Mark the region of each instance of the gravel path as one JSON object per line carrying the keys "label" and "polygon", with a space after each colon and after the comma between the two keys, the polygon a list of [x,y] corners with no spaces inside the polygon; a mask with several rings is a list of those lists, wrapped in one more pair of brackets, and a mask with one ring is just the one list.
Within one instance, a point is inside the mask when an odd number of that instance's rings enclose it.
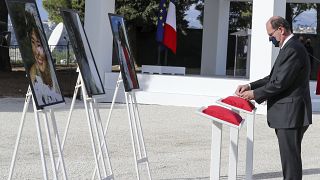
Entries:
{"label": "gravel path", "polygon": [[[194,113],[197,108],[153,105],[139,105],[139,109],[151,171],[153,179],[162,180],[188,180],[209,179],[210,153],[211,132],[210,121]],[[94,166],[94,161],[88,127],[84,109],[83,102],[77,101],[73,113],[69,131],[64,151],[67,172],[70,179],[90,179]],[[115,178],[121,180],[136,179],[135,174],[134,163],[126,107],[122,104],[117,104],[114,110],[107,135],[108,147]],[[254,179],[282,179],[280,160],[275,132],[266,125],[266,116],[258,115],[255,124]],[[7,179],[12,154],[24,103],[24,98],[0,98],[0,179]],[[27,114],[14,174],[13,179],[42,179],[42,172],[41,163],[33,113],[31,107]],[[314,123],[305,134],[302,151],[304,174],[304,180],[320,180],[320,114],[314,114]],[[238,179],[244,179],[245,169],[245,137],[246,129],[244,125],[240,132],[240,137]],[[221,179],[227,179],[229,129],[224,127],[223,139]],[[67,117],[70,107],[70,99],[67,99],[68,103],[64,108],[60,108],[55,111],[55,115],[60,133],[62,136],[66,123]],[[104,125],[109,111],[110,104],[100,104],[100,112]],[[47,167],[51,178],[51,164],[48,158]],[[45,148],[46,156],[49,157],[49,149]],[[47,139],[44,133],[43,138]]]}

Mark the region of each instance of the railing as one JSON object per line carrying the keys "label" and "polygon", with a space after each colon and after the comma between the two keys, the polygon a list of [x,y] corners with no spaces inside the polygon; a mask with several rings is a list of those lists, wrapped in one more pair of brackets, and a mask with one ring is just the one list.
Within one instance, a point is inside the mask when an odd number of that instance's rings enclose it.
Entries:
{"label": "railing", "polygon": [[10,46],[9,47],[9,52],[10,60],[12,65],[19,65],[19,64],[23,65],[22,60],[22,59],[19,48],[18,49],[18,45],[12,45]]}
{"label": "railing", "polygon": [[[71,48],[67,45],[50,45],[49,48],[50,50],[54,49],[55,50],[51,53],[54,63],[57,65],[69,66],[74,66],[76,62],[75,61],[75,57],[72,48]],[[9,53],[11,64],[15,66],[23,66],[23,63],[19,48],[19,46],[17,45],[13,45],[9,46]]]}

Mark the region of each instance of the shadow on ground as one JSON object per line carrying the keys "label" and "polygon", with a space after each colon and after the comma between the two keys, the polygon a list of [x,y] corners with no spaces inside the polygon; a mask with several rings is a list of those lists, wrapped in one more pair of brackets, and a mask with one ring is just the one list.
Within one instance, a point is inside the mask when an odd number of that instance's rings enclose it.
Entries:
{"label": "shadow on ground", "polygon": [[[266,179],[281,178],[283,177],[282,174],[281,170],[280,172],[272,172],[264,173],[254,174],[253,177],[255,179]],[[303,171],[303,175],[315,175],[319,174],[320,176],[320,168],[315,168],[311,169],[304,169]]]}

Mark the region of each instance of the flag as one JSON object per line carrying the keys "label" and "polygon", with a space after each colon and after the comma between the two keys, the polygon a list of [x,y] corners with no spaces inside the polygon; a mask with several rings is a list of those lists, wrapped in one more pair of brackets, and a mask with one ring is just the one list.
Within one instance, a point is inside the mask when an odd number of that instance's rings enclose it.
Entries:
{"label": "flag", "polygon": [[316,95],[320,95],[320,66],[318,67],[317,80],[316,93]]}
{"label": "flag", "polygon": [[174,2],[174,0],[170,0],[168,9],[166,21],[164,26],[163,43],[165,46],[172,50],[173,53],[176,53],[177,36],[176,33],[176,10]]}
{"label": "flag", "polygon": [[163,41],[164,28],[166,20],[167,14],[167,8],[166,1],[168,0],[161,0],[159,6],[159,13],[158,18],[157,25],[156,40],[160,43],[164,42]]}

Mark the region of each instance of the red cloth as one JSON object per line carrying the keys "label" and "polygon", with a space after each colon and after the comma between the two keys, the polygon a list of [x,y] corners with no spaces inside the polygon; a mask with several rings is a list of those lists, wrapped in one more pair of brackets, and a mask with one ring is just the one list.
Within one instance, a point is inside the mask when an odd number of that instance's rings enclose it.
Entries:
{"label": "red cloth", "polygon": [[234,96],[230,96],[221,100],[222,102],[238,108],[248,111],[252,112],[255,108],[255,107],[251,102],[240,97]]}
{"label": "red cloth", "polygon": [[242,121],[242,119],[240,115],[230,110],[220,106],[212,105],[213,106],[208,106],[208,108],[204,109],[203,112],[204,113],[210,116],[214,117],[223,121],[225,121],[235,125],[239,126]]}
{"label": "red cloth", "polygon": [[320,66],[318,67],[317,80],[316,93],[316,95],[320,95]]}

